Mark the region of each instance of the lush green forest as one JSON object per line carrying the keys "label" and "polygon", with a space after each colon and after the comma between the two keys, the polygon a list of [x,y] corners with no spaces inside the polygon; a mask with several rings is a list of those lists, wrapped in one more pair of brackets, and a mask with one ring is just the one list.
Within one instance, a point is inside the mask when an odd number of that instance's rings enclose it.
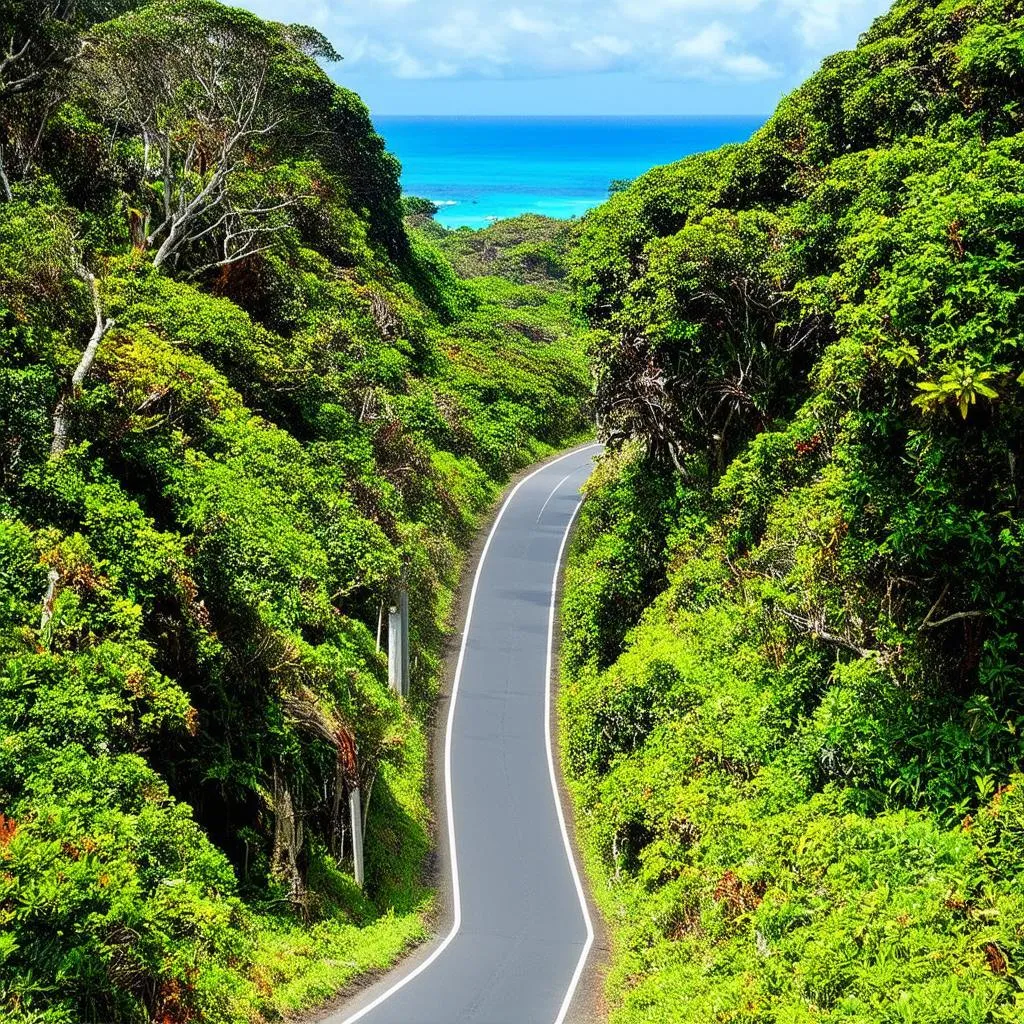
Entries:
{"label": "lush green forest", "polygon": [[[564,299],[545,287],[482,276],[463,282],[425,231],[406,231],[397,168],[356,95],[334,84],[319,64],[339,58],[317,32],[268,22],[209,0],[4,0],[0,10],[0,1015],[9,1024],[257,1022],[328,997],[359,971],[386,964],[425,931],[431,898],[421,876],[431,823],[426,803],[427,729],[462,546],[510,473],[587,430],[591,377]],[[412,593],[412,695],[403,702],[388,690],[378,618],[404,582]],[[364,799],[366,890],[353,883],[347,795],[358,784]]]}
{"label": "lush green forest", "polygon": [[899,0],[852,51],[830,57],[749,142],[651,171],[584,219],[571,273],[581,307],[596,330],[597,407],[613,452],[592,483],[573,551],[564,608],[563,752],[594,884],[611,926],[614,950],[608,986],[614,1022],[976,1024],[1024,1020],[1024,741],[1024,509],[1020,474],[1024,437],[1024,10],[1020,0]]}
{"label": "lush green forest", "polygon": [[[1024,1019],[1024,655],[1024,515],[1018,473],[1024,442],[1024,6],[1021,0],[900,0],[853,51],[832,57],[749,142],[658,169],[621,188],[578,226],[527,215],[478,232],[440,228],[428,202],[401,197],[397,168],[359,99],[323,71],[340,57],[322,36],[204,0],[3,0],[0,20],[0,1018],[13,1024],[265,1022],[329,997],[357,973],[389,963],[429,928],[428,726],[464,545],[512,472],[587,431],[592,388],[609,453],[589,487],[566,578],[562,745],[588,864],[615,946],[608,984],[614,1022],[1006,1024]],[[388,690],[380,618],[401,585],[411,590],[415,663],[407,701]],[[364,795],[366,888],[353,881],[348,793]]]}

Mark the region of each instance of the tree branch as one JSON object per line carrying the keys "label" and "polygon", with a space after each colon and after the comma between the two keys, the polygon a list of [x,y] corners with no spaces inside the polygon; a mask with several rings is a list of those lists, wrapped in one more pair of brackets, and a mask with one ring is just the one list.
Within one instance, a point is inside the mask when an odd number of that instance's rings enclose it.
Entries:
{"label": "tree branch", "polygon": [[986,617],[990,612],[982,610],[974,610],[955,613],[935,622],[923,623],[920,629],[929,628],[934,629],[954,621]]}
{"label": "tree branch", "polygon": [[818,624],[807,618],[799,616],[784,609],[780,609],[784,617],[803,631],[810,634],[815,638],[819,639],[855,653],[863,658],[875,658],[881,660],[882,656],[881,651],[863,648],[847,639],[828,632]]}
{"label": "tree branch", "polygon": [[951,622],[984,617],[990,613],[980,610],[966,611],[954,613],[936,621],[932,621],[933,616],[941,605],[950,588],[950,584],[946,583],[937,599],[928,612],[918,628],[919,632],[927,628],[931,629],[938,628]]}
{"label": "tree branch", "polygon": [[929,626],[933,615],[939,608],[946,596],[951,585],[947,582],[943,587],[938,597],[927,613],[919,628],[918,626],[919,631]]}

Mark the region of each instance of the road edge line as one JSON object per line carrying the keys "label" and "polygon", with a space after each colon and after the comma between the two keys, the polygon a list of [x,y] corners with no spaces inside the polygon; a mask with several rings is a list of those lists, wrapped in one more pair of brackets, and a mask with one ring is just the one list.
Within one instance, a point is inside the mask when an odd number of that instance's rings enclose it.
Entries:
{"label": "road edge line", "polygon": [[566,547],[578,514],[583,504],[582,498],[574,509],[561,542],[556,560],[552,584],[547,649],[547,673],[545,693],[545,736],[550,780],[565,851],[573,879],[586,928],[587,937],[554,1024],[564,1024],[595,940],[595,932],[586,895],[568,830],[558,782],[558,776],[555,764],[552,734],[552,703],[554,634],[559,584],[562,573],[562,565]]}

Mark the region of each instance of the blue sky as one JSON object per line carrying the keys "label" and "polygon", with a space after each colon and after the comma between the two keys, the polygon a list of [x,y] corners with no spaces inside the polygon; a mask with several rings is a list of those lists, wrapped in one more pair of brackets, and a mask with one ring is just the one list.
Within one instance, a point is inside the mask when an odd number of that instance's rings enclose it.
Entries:
{"label": "blue sky", "polygon": [[506,5],[482,0],[233,0],[274,20],[312,24],[325,33],[346,59],[331,72],[343,84],[359,92],[375,114],[759,114],[771,112],[780,96],[804,79],[828,53],[854,45],[858,36],[891,0],[530,0]]}

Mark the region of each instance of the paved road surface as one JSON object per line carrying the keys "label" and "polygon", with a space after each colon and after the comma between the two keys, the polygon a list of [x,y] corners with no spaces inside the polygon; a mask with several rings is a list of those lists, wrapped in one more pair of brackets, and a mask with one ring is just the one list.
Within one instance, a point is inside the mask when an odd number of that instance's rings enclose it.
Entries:
{"label": "paved road surface", "polygon": [[518,484],[498,517],[477,568],[447,722],[445,772],[453,906],[452,929],[417,961],[386,977],[324,1023],[328,1024],[561,1024],[594,936],[576,870],[573,865],[555,789],[550,747],[548,691],[556,568],[598,447],[592,444],[551,462]]}

